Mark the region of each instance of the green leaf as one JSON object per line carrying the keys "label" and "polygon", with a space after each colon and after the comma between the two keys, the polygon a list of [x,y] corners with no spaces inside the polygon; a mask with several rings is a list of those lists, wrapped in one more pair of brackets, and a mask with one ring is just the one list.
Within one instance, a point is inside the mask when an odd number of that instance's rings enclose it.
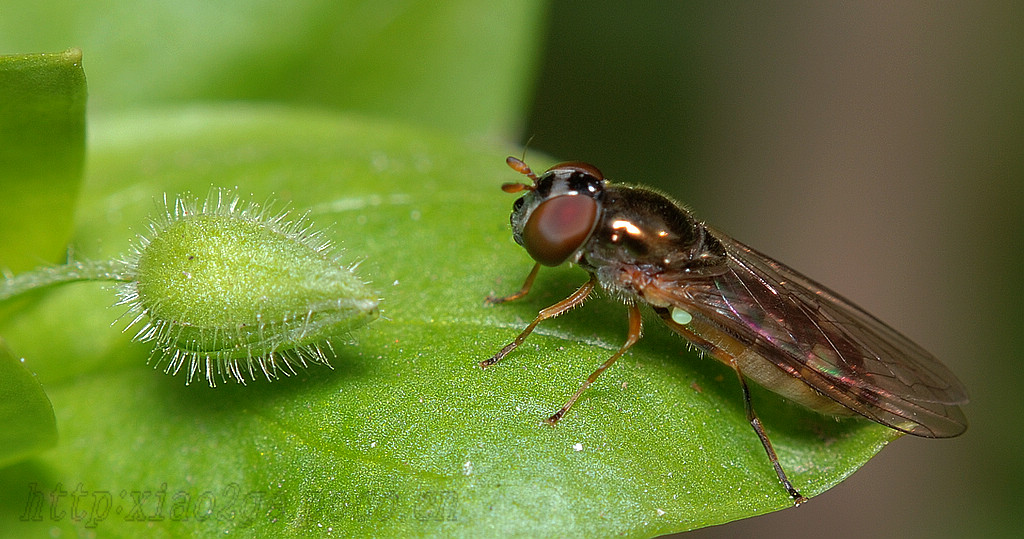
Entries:
{"label": "green leaf", "polygon": [[[0,21],[0,50],[25,51],[60,49],[72,44],[87,52],[92,82],[92,111],[112,112],[149,105],[201,101],[260,100],[353,111],[469,134],[507,136],[520,126],[529,91],[544,3],[539,1],[481,2],[475,0],[349,1],[294,0],[287,2],[249,0],[150,2],[142,0],[115,2],[88,0],[72,2],[41,0],[5,3]],[[111,21],[116,21],[116,39],[112,38]]]}
{"label": "green leaf", "polygon": [[81,51],[72,49],[63,53],[10,56],[0,56],[0,189],[3,199],[0,215],[0,269],[17,272],[32,268],[42,261],[56,261],[65,250],[71,233],[73,209],[84,163],[86,86]]}
{"label": "green leaf", "polygon": [[[651,317],[643,340],[598,380],[556,428],[540,425],[626,337],[626,310],[620,303],[602,298],[544,325],[503,363],[484,372],[476,365],[514,337],[539,309],[565,297],[587,277],[577,268],[543,270],[532,293],[518,302],[487,308],[484,296],[517,290],[532,263],[510,237],[507,218],[514,197],[500,191],[501,182],[519,179],[503,163],[508,147],[470,145],[436,133],[378,122],[266,107],[213,107],[126,116],[95,126],[75,242],[79,256],[103,259],[121,254],[167,194],[232,186],[258,200],[273,196],[303,210],[351,255],[364,260],[358,270],[383,296],[382,319],[334,343],[333,369],[315,365],[279,382],[189,386],[146,365],[150,349],[107,325],[117,316],[112,290],[90,282],[55,288],[1,326],[0,331],[38,374],[53,401],[63,438],[55,450],[0,472],[0,518],[16,536],[61,532],[113,536],[202,534],[392,536],[422,535],[515,536],[651,536],[714,524],[792,506],[744,417],[739,385],[730,371],[693,353]],[[810,497],[841,481],[897,435],[868,421],[837,421],[791,406],[766,391],[754,391],[755,403],[791,480]]]}
{"label": "green leaf", "polygon": [[40,384],[35,378],[13,354],[1,337],[0,339],[0,423],[4,426],[0,433],[0,468],[29,457],[56,444],[57,434],[53,409]]}

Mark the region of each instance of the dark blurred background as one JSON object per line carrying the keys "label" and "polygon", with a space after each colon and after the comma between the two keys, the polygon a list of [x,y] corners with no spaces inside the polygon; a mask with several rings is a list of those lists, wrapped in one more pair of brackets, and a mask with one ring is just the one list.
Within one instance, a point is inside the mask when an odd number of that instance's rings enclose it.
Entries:
{"label": "dark blurred background", "polygon": [[950,441],[902,437],[844,483],[799,508],[696,532],[697,536],[963,537],[1021,535],[1024,468],[1024,399],[1021,395],[1024,352],[1024,254],[1024,5],[1012,2],[787,2],[782,4],[653,2],[649,3],[555,1],[551,6],[545,51],[524,139],[532,137],[529,147],[560,158],[593,162],[612,180],[655,185],[684,201],[703,219],[838,290],[932,351],[961,377],[973,397],[966,410],[971,425],[966,435]]}

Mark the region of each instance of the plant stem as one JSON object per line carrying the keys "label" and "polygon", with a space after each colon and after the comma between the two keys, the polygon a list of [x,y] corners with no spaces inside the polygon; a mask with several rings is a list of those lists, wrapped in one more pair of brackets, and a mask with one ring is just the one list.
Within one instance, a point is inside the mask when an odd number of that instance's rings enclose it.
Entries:
{"label": "plant stem", "polygon": [[123,261],[78,261],[58,266],[41,267],[0,281],[0,301],[40,288],[61,284],[79,281],[127,281],[131,280],[127,266]]}

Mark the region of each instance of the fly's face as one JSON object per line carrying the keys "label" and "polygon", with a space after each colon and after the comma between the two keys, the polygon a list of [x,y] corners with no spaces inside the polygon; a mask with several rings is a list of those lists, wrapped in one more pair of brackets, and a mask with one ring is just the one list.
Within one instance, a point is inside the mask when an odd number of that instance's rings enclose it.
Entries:
{"label": "fly's face", "polygon": [[523,162],[509,157],[509,164],[535,181],[533,185],[519,183],[505,184],[502,188],[508,192],[527,191],[525,195],[515,201],[510,219],[515,241],[526,249],[530,256],[539,263],[548,266],[557,266],[565,262],[578,260],[580,250],[590,237],[602,217],[602,201],[605,181],[601,172],[594,167],[584,163],[563,163],[553,167],[539,177],[533,174]]}

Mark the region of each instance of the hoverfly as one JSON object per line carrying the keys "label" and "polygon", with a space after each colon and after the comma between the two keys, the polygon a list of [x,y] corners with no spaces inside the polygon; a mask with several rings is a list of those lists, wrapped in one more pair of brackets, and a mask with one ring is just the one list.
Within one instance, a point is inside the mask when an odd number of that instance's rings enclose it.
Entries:
{"label": "hoverfly", "polygon": [[641,338],[642,324],[639,304],[647,304],[672,329],[700,349],[733,369],[739,378],[747,416],[783,486],[797,505],[806,500],[789,480],[753,408],[747,378],[806,407],[831,415],[860,415],[899,431],[928,438],[954,437],[964,432],[968,423],[959,405],[968,402],[965,388],[949,369],[918,345],[836,293],[771,258],[696,220],[687,210],[665,196],[645,188],[610,183],[595,166],[577,161],[555,165],[539,177],[521,160],[509,156],[506,163],[533,183],[506,183],[501,188],[508,193],[526,192],[514,202],[510,220],[515,240],[536,262],[520,291],[505,297],[487,297],[487,303],[496,304],[521,298],[528,293],[541,267],[575,263],[590,273],[590,279],[566,299],[544,309],[514,340],[479,365],[484,368],[496,364],[521,344],[540,322],[559,315],[582,303],[598,286],[627,303],[629,334],[623,346],[595,370],[561,408],[544,421],[551,426],[558,422],[596,379]]}

